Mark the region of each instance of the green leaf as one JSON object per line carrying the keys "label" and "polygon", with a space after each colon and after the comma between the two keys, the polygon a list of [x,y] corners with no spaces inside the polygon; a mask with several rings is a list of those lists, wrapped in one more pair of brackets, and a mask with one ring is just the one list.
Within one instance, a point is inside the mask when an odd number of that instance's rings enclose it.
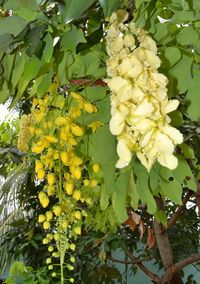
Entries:
{"label": "green leaf", "polygon": [[28,21],[32,21],[36,18],[37,12],[37,4],[35,0],[28,0],[30,1],[24,0],[18,0],[12,1],[14,0],[8,0],[6,3],[5,8],[7,9],[14,10],[16,14]]}
{"label": "green leaf", "polygon": [[176,169],[172,171],[175,178],[179,183],[184,184],[184,182],[185,182],[188,188],[194,191],[196,191],[197,187],[195,181],[194,182],[194,177],[190,167],[189,166],[187,162],[183,157],[179,157],[178,160],[178,165]]}
{"label": "green leaf", "polygon": [[10,95],[8,86],[6,81],[4,81],[2,88],[2,90],[0,90],[0,103],[3,104],[9,99]]}
{"label": "green leaf", "polygon": [[185,158],[192,159],[196,160],[195,156],[194,151],[191,147],[184,143],[183,142],[180,146],[179,144],[179,147],[181,150]]}
{"label": "green leaf", "polygon": [[110,191],[108,189],[105,185],[104,183],[101,188],[100,204],[100,208],[103,210],[107,209],[109,204]]}
{"label": "green leaf", "polygon": [[4,35],[0,35],[0,49],[5,50],[3,51],[8,51],[10,48],[11,43],[12,43],[14,38],[13,37],[11,34],[2,34]]}
{"label": "green leaf", "polygon": [[180,183],[176,180],[168,181],[169,182],[162,180],[161,179],[160,184],[161,188],[163,193],[165,197],[167,197],[174,203],[180,205],[182,202],[182,187]]}
{"label": "green leaf", "polygon": [[23,73],[26,60],[27,60],[27,56],[26,58],[23,53],[17,53],[15,61],[14,67],[12,71],[12,76],[11,81],[13,89],[15,88]]}
{"label": "green leaf", "polygon": [[177,81],[177,88],[179,92],[179,94],[181,94],[187,91],[189,86],[190,86],[192,78],[192,68],[193,58],[189,56],[183,55],[181,60],[171,68],[169,72],[170,72]]}
{"label": "green leaf", "polygon": [[10,16],[12,17],[8,17],[0,19],[0,35],[7,34],[11,34],[15,36],[16,36],[26,27],[27,23],[28,22],[18,16]]}
{"label": "green leaf", "polygon": [[150,214],[154,214],[155,213],[157,208],[156,203],[152,194],[150,191],[149,184],[149,176],[145,168],[140,164],[136,161],[134,164],[135,173],[137,178],[136,184],[137,192],[139,196],[142,203],[147,205],[147,210]]}
{"label": "green leaf", "polygon": [[163,3],[163,4],[167,5],[167,7],[171,8],[171,9],[179,11],[180,9],[180,11],[184,9],[185,4],[185,0],[164,0]]}
{"label": "green leaf", "polygon": [[21,97],[23,94],[30,81],[31,80],[37,75],[39,71],[41,66],[41,61],[36,57],[34,56],[27,61],[26,62],[24,69],[24,72],[18,84],[18,91],[16,96],[11,105],[11,107],[15,106],[15,105]]}
{"label": "green leaf", "polygon": [[133,174],[132,170],[129,178],[129,182],[128,193],[130,197],[131,201],[130,199],[130,203],[132,207],[132,208],[137,209],[139,200],[139,197],[137,192],[136,185]]}
{"label": "green leaf", "polygon": [[177,11],[174,15],[171,20],[172,20],[173,23],[178,24],[182,24],[188,22],[198,21],[200,17],[200,11],[196,10],[198,11],[191,11],[187,10],[189,11]]}
{"label": "green leaf", "polygon": [[71,30],[69,31],[64,32],[61,41],[61,47],[66,51],[70,51],[74,53],[76,52],[76,48],[79,43],[85,43],[86,41],[82,30],[81,29],[76,27],[77,26],[72,25],[71,28]]}
{"label": "green leaf", "polygon": [[195,45],[199,43],[199,34],[193,27],[189,26],[190,27],[185,27],[181,29],[181,30],[177,36],[177,41],[182,45]]}
{"label": "green leaf", "polygon": [[158,208],[155,214],[154,215],[155,219],[159,222],[160,222],[164,225],[167,225],[167,217],[166,212],[163,211]]}
{"label": "green leaf", "polygon": [[48,64],[51,60],[53,53],[53,40],[51,35],[49,34],[51,33],[47,33],[47,34],[44,39],[45,44],[46,42],[45,47],[43,51],[43,55],[45,59],[45,60]]}
{"label": "green leaf", "polygon": [[112,204],[116,215],[119,222],[122,223],[127,219],[126,199],[129,182],[130,171],[126,173],[120,174],[115,183],[116,187],[114,194],[113,192],[112,200]]}
{"label": "green leaf", "polygon": [[82,15],[84,11],[88,9],[95,1],[96,0],[86,0],[88,1],[82,0],[64,0],[64,10],[62,6],[60,10],[61,11],[63,18],[64,22],[67,23],[71,22],[72,20],[77,19]]}
{"label": "green leaf", "polygon": [[181,59],[181,54],[180,50],[176,47],[166,47],[164,53],[165,51],[164,55],[165,53],[165,58],[167,59],[170,64],[170,66],[172,66],[176,63]]}
{"label": "green leaf", "polygon": [[198,73],[196,73],[194,77],[194,78],[191,79],[190,84],[187,95],[187,99],[189,103],[188,109],[187,110],[189,115],[192,120],[198,120],[200,117],[199,99],[200,96],[199,91],[200,74]]}
{"label": "green leaf", "polygon": [[50,72],[49,72],[46,74],[42,76],[42,78],[41,82],[38,86],[37,90],[37,94],[39,98],[42,98],[44,95],[48,90],[48,89],[52,82],[52,78],[53,74],[51,70]]}
{"label": "green leaf", "polygon": [[111,15],[114,11],[118,9],[122,1],[120,0],[111,0],[113,1],[105,0],[99,0],[99,2],[102,8],[103,8],[104,14],[107,17],[111,16]]}

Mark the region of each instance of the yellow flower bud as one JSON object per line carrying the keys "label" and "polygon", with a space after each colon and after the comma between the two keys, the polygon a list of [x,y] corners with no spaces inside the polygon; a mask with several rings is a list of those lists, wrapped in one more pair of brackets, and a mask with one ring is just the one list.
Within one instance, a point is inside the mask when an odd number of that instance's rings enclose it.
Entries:
{"label": "yellow flower bud", "polygon": [[76,246],[74,243],[71,243],[69,246],[69,247],[73,252],[75,250]]}
{"label": "yellow flower bud", "polygon": [[74,283],[75,279],[74,281],[74,278],[71,277],[69,280],[70,283]]}
{"label": "yellow flower bud", "polygon": [[55,233],[54,236],[55,241],[58,241],[60,238],[60,234],[59,233]]}
{"label": "yellow flower bud", "polygon": [[73,194],[73,198],[77,201],[79,201],[81,197],[81,191],[79,190],[75,190]]}
{"label": "yellow flower bud", "polygon": [[62,221],[61,225],[63,229],[66,229],[67,228],[69,224],[68,221],[64,220],[65,221]]}
{"label": "yellow flower bud", "polygon": [[52,261],[52,259],[51,258],[47,258],[46,260],[46,264],[50,264]]}
{"label": "yellow flower bud", "polygon": [[58,126],[63,126],[67,124],[68,122],[67,118],[63,117],[57,117],[55,121],[55,124]]}
{"label": "yellow flower bud", "polygon": [[92,204],[92,199],[88,197],[89,198],[85,198],[87,199],[85,200],[87,204],[91,206],[93,203]]}
{"label": "yellow flower bud", "polygon": [[58,141],[58,139],[53,136],[47,135],[45,136],[44,136],[46,140],[50,143],[57,143]]}
{"label": "yellow flower bud", "polygon": [[87,179],[86,178],[83,182],[84,186],[89,186],[89,180]]}
{"label": "yellow flower bud", "polygon": [[47,234],[46,237],[51,241],[53,239],[53,235],[51,234]]}
{"label": "yellow flower bud", "polygon": [[61,158],[61,162],[62,161],[64,165],[68,165],[69,163],[69,154],[66,152],[61,152],[61,156],[60,154]]}
{"label": "yellow flower bud", "polygon": [[49,221],[45,221],[43,224],[43,228],[45,229],[49,229],[51,226],[50,222]]}
{"label": "yellow flower bud", "polygon": [[62,209],[60,205],[57,205],[53,207],[53,211],[54,213],[57,217],[60,216]]}
{"label": "yellow flower bud", "polygon": [[43,180],[45,176],[45,172],[44,169],[39,169],[37,173],[37,176],[38,180]]}
{"label": "yellow flower bud", "polygon": [[55,187],[53,186],[48,185],[47,188],[47,192],[48,196],[53,196],[55,193]]}
{"label": "yellow flower bud", "polygon": [[72,195],[74,186],[72,183],[65,183],[64,186],[64,188],[66,192],[68,195]]}
{"label": "yellow flower bud", "polygon": [[44,222],[46,218],[45,219],[45,215],[41,214],[38,216],[38,223],[43,223]]}
{"label": "yellow flower bud", "polygon": [[95,112],[95,110],[94,106],[90,103],[84,103],[83,108],[86,112],[91,113]]}
{"label": "yellow flower bud", "polygon": [[49,185],[53,185],[55,182],[55,177],[54,173],[48,173],[47,178],[47,180]]}
{"label": "yellow flower bud", "polygon": [[81,218],[81,212],[79,211],[75,211],[74,213],[74,217],[78,220],[82,219]]}
{"label": "yellow flower bud", "polygon": [[73,171],[73,176],[78,180],[81,178],[82,174],[81,172],[81,168],[79,167],[75,167]]}
{"label": "yellow flower bud", "polygon": [[46,208],[47,207],[49,203],[49,199],[47,195],[43,192],[40,192],[38,196],[39,200],[43,207],[44,208]]}
{"label": "yellow flower bud", "polygon": [[53,252],[54,249],[53,246],[49,246],[48,249],[49,252]]}
{"label": "yellow flower bud", "polygon": [[46,214],[46,220],[49,221],[53,218],[53,213],[51,211],[47,211]]}
{"label": "yellow flower bud", "polygon": [[81,235],[81,227],[79,226],[76,227],[75,226],[73,230],[75,234],[80,235]]}
{"label": "yellow flower bud", "polygon": [[92,187],[96,187],[98,183],[96,179],[92,179],[90,182],[90,186]]}
{"label": "yellow flower bud", "polygon": [[75,124],[72,124],[71,127],[71,132],[76,136],[82,136],[84,133],[83,129],[79,126]]}
{"label": "yellow flower bud", "polygon": [[44,238],[43,240],[43,244],[48,244],[50,242],[48,238]]}
{"label": "yellow flower bud", "polygon": [[55,160],[59,159],[59,155],[57,151],[54,151],[53,156],[54,161]]}
{"label": "yellow flower bud", "polygon": [[100,165],[98,163],[94,163],[96,164],[93,164],[93,169],[94,173],[98,173],[100,170]]}
{"label": "yellow flower bud", "polygon": [[53,270],[53,265],[49,265],[48,268],[49,270]]}
{"label": "yellow flower bud", "polygon": [[43,164],[40,160],[36,160],[35,163],[35,171],[37,174],[39,170],[43,169]]}
{"label": "yellow flower bud", "polygon": [[75,263],[75,257],[71,256],[70,259],[71,262],[74,263]]}

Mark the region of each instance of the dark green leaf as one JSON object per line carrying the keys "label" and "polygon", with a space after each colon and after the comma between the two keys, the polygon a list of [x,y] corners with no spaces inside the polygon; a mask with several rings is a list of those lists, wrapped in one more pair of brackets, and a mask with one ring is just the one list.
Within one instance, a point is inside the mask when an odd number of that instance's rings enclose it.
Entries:
{"label": "dark green leaf", "polygon": [[64,22],[67,23],[71,22],[72,20],[77,19],[96,1],[94,0],[86,0],[88,1],[82,0],[64,0],[64,9],[62,6],[61,11],[63,18]]}
{"label": "dark green leaf", "polygon": [[114,210],[119,222],[121,223],[125,221],[127,218],[126,199],[129,182],[130,172],[125,173],[121,174],[120,174],[115,183],[116,187],[115,191],[113,194],[112,199],[112,203]]}
{"label": "dark green leaf", "polygon": [[45,60],[48,64],[51,60],[53,52],[53,41],[52,37],[50,33],[47,33],[47,34],[44,39],[45,44],[46,42],[45,47],[43,51],[43,55],[45,59]]}
{"label": "dark green leaf", "polygon": [[182,45],[195,45],[199,43],[199,34],[193,27],[189,26],[190,27],[186,27],[182,28],[182,29],[177,36],[177,41]]}
{"label": "dark green leaf", "polygon": [[162,180],[161,179],[160,184],[161,188],[163,193],[165,197],[167,197],[174,203],[180,205],[182,201],[182,188],[181,184],[177,181],[176,180],[168,181],[169,182]]}
{"label": "dark green leaf", "polygon": [[12,35],[16,36],[26,27],[27,23],[25,20],[18,16],[10,16],[12,17],[8,17],[0,19],[0,35],[7,34],[14,34]]}
{"label": "dark green leaf", "polygon": [[73,25],[72,24],[71,29],[72,30],[64,32],[61,41],[61,47],[66,51],[72,51],[74,53],[76,52],[76,48],[78,44],[82,42],[82,43],[86,42],[84,35],[82,30]]}
{"label": "dark green leaf", "polygon": [[165,48],[165,57],[168,61],[170,64],[170,66],[172,66],[176,63],[181,59],[181,54],[180,50],[176,47],[169,47]]}
{"label": "dark green leaf", "polygon": [[99,0],[99,2],[103,9],[105,16],[107,17],[111,16],[111,15],[114,11],[118,9],[122,1],[120,0]]}

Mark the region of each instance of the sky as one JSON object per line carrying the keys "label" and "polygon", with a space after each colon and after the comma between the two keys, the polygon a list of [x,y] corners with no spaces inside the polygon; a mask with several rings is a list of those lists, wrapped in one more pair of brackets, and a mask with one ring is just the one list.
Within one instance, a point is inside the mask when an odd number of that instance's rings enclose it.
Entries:
{"label": "sky", "polygon": [[12,111],[9,111],[6,105],[0,104],[0,123],[9,118],[13,118],[17,116],[17,113]]}

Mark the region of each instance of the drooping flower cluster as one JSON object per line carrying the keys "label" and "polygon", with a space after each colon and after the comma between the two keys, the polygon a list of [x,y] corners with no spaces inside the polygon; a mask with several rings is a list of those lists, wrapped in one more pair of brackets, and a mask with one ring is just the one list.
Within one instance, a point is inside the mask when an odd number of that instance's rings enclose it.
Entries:
{"label": "drooping flower cluster", "polygon": [[149,36],[147,32],[136,27],[134,23],[125,24],[128,15],[125,11],[120,10],[111,16],[106,38],[107,44],[107,52],[109,56],[107,63],[107,73],[110,78],[106,80],[112,93],[111,98],[111,111],[110,130],[112,134],[117,136],[118,143],[117,148],[119,159],[116,165],[117,168],[122,168],[127,166],[130,162],[134,151],[138,158],[149,172],[156,159],[162,165],[170,169],[177,168],[177,159],[173,154],[176,145],[182,143],[183,137],[181,133],[175,128],[170,126],[170,122],[169,113],[178,108],[179,100],[168,100],[166,86],[168,82],[167,78],[158,71],[161,62],[157,54],[157,47],[155,41]]}
{"label": "drooping flower cluster", "polygon": [[[38,197],[42,207],[47,209],[46,213],[38,215],[38,221],[43,227],[47,234],[43,241],[44,244],[48,244],[48,250],[50,254],[46,261],[50,270],[54,270],[53,258],[60,258],[61,274],[62,276],[64,264],[67,269],[73,271],[75,259],[73,255],[75,248],[74,240],[82,233],[82,227],[84,220],[87,216],[87,211],[92,207],[101,178],[99,174],[100,170],[100,165],[86,156],[80,148],[84,138],[85,134],[94,133],[98,128],[102,126],[102,122],[98,121],[94,121],[88,125],[82,125],[82,115],[89,115],[97,111],[96,106],[77,93],[73,93],[67,94],[67,98],[59,94],[51,95],[47,95],[42,99],[34,98],[31,114],[32,120],[31,127],[29,124],[29,145],[35,161],[35,172],[37,181],[44,184],[43,190],[39,192]],[[66,250],[69,259],[69,263],[65,263]],[[70,283],[75,283],[72,277],[68,279]],[[51,276],[56,277],[56,272],[54,271]]]}
{"label": "drooping flower cluster", "polygon": [[29,128],[32,122],[32,117],[33,116],[24,114],[25,115],[22,115],[20,123],[20,129],[18,139],[18,149],[24,152],[26,152],[28,149],[28,144],[30,136]]}

